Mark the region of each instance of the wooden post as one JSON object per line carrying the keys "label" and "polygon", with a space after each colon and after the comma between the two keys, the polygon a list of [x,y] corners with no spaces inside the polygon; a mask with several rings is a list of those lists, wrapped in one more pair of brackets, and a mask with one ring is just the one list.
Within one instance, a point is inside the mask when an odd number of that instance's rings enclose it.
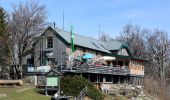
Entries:
{"label": "wooden post", "polygon": [[135,84],[133,85],[136,85],[136,77],[135,75],[134,80]]}
{"label": "wooden post", "polygon": [[136,76],[136,87],[138,84],[138,76]]}
{"label": "wooden post", "polygon": [[101,78],[100,74],[98,74],[98,82],[100,82],[100,78]]}
{"label": "wooden post", "polygon": [[125,66],[125,61],[123,59],[123,66]]}
{"label": "wooden post", "polygon": [[111,75],[111,81],[113,84],[113,75]]}
{"label": "wooden post", "polygon": [[60,76],[58,76],[58,85],[59,97],[61,95],[60,84]]}
{"label": "wooden post", "polygon": [[118,84],[120,84],[120,75],[119,78]]}
{"label": "wooden post", "polygon": [[97,84],[99,82],[98,79],[98,73],[97,76]]}
{"label": "wooden post", "polygon": [[106,82],[106,75],[104,73],[103,78],[103,83]]}
{"label": "wooden post", "polygon": [[134,76],[131,77],[132,85],[134,85]]}
{"label": "wooden post", "polygon": [[140,77],[138,75],[138,86],[140,83]]}
{"label": "wooden post", "polygon": [[137,76],[135,76],[135,87],[137,84]]}
{"label": "wooden post", "polygon": [[136,77],[134,75],[134,85],[136,85]]}
{"label": "wooden post", "polygon": [[143,86],[143,77],[141,77],[141,86]]}
{"label": "wooden post", "polygon": [[133,76],[131,77],[132,81],[132,85],[134,85],[134,77]]}
{"label": "wooden post", "polygon": [[46,79],[46,86],[45,91],[45,95],[48,96],[47,85],[47,76]]}
{"label": "wooden post", "polygon": [[137,85],[139,85],[139,77],[137,75],[136,79],[137,77]]}
{"label": "wooden post", "polygon": [[36,83],[36,87],[38,84],[38,75],[35,76],[37,77],[36,80],[37,78]]}
{"label": "wooden post", "polygon": [[114,83],[114,77],[113,79],[114,76],[112,74],[112,83]]}
{"label": "wooden post", "polygon": [[135,85],[137,85],[138,84],[137,77],[136,75],[135,80]]}
{"label": "wooden post", "polygon": [[124,80],[126,81],[124,83],[128,84],[127,83],[127,76],[125,76]]}
{"label": "wooden post", "polygon": [[136,76],[134,77],[135,83],[136,86]]}
{"label": "wooden post", "polygon": [[90,73],[88,73],[88,79],[90,82]]}
{"label": "wooden post", "polygon": [[127,84],[129,84],[129,76],[127,76]]}
{"label": "wooden post", "polygon": [[141,77],[139,77],[139,84],[141,87]]}

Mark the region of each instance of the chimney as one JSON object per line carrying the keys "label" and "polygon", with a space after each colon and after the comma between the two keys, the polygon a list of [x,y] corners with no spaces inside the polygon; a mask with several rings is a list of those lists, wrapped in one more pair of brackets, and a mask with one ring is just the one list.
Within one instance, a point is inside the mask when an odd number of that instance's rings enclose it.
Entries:
{"label": "chimney", "polygon": [[55,29],[55,22],[53,24]]}

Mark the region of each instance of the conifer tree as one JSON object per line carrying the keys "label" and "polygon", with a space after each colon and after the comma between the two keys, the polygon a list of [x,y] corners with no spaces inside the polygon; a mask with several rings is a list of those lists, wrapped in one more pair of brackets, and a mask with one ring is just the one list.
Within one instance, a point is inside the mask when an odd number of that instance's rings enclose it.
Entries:
{"label": "conifer tree", "polygon": [[3,76],[7,77],[5,78],[9,77],[9,66],[11,66],[12,59],[11,56],[10,39],[10,37],[8,31],[8,27],[6,19],[6,13],[3,8],[0,7],[0,71],[2,72]]}

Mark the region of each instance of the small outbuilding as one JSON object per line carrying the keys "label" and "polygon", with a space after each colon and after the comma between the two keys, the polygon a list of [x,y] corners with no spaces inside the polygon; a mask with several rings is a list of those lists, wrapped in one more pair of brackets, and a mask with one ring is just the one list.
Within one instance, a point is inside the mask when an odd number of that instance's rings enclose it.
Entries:
{"label": "small outbuilding", "polygon": [[51,69],[46,75],[46,81],[45,94],[48,95],[48,91],[58,91],[59,96],[60,94],[60,81],[62,74],[61,74],[57,71],[55,69]]}

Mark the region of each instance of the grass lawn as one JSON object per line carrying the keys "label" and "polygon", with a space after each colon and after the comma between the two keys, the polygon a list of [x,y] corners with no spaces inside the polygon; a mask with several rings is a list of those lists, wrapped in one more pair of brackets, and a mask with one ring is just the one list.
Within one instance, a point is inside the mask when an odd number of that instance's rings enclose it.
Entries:
{"label": "grass lawn", "polygon": [[[46,96],[36,92],[36,91],[35,87],[29,85],[25,85],[23,86],[10,87],[6,88],[0,88],[0,100],[51,100],[51,97],[50,96]],[[121,96],[113,97],[109,95],[105,94],[102,94],[105,96],[104,100],[129,100],[125,97]],[[151,100],[143,97],[139,97],[143,100]],[[85,100],[92,100],[87,98],[89,97],[86,97]]]}
{"label": "grass lawn", "polygon": [[47,96],[37,93],[34,87],[33,86],[29,86],[26,85],[22,86],[17,87],[19,86],[12,88],[13,87],[7,88],[0,88],[0,100],[50,100],[50,96]]}

